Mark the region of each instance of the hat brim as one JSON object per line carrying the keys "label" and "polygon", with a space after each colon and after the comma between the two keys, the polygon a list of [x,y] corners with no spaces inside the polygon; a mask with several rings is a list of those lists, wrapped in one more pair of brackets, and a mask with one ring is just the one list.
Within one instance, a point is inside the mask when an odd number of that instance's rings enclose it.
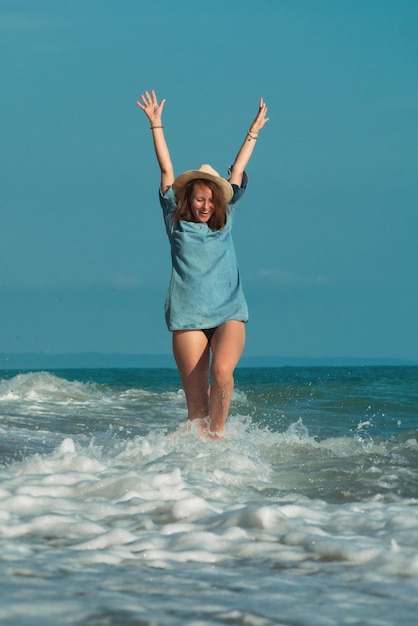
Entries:
{"label": "hat brim", "polygon": [[231,201],[234,193],[231,184],[225,179],[219,176],[200,170],[189,170],[178,176],[173,183],[173,189],[176,196],[190,181],[199,179],[202,180],[210,180],[218,186],[227,204]]}

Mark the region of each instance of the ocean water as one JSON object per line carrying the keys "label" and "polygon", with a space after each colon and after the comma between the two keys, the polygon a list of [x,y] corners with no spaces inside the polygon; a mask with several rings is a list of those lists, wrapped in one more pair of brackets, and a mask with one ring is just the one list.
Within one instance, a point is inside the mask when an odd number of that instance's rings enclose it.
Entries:
{"label": "ocean water", "polygon": [[0,371],[0,624],[52,626],[167,625],[323,626],[338,625],[416,625],[418,610],[418,367],[281,368],[237,369],[235,390],[224,441],[201,441],[186,419],[186,404],[175,369],[68,370],[44,372]]}

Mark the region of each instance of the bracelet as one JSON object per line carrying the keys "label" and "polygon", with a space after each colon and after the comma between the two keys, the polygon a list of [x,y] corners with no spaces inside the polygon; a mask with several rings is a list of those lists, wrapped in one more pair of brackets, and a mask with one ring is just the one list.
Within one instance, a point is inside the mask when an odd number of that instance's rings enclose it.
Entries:
{"label": "bracelet", "polygon": [[253,131],[248,131],[247,134],[248,137],[253,140],[256,141],[258,137],[258,133],[257,132],[257,136],[254,136],[250,133]]}
{"label": "bracelet", "polygon": [[151,129],[159,128],[163,128],[163,125],[151,125],[150,128]]}

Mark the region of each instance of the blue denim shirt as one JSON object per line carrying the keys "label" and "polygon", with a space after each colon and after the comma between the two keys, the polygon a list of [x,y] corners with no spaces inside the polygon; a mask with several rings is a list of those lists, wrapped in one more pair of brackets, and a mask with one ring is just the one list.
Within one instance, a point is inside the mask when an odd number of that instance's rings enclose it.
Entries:
{"label": "blue denim shirt", "polygon": [[245,192],[247,180],[244,174],[242,187],[233,185],[234,195],[228,207],[227,223],[223,229],[211,230],[206,223],[195,223],[181,220],[173,224],[173,215],[176,209],[176,204],[173,188],[169,188],[165,195],[159,194],[167,233],[171,247],[172,271],[165,307],[166,322],[169,330],[202,329],[213,328],[229,320],[248,321],[248,309],[241,283],[232,236],[232,229],[235,213],[235,205]]}

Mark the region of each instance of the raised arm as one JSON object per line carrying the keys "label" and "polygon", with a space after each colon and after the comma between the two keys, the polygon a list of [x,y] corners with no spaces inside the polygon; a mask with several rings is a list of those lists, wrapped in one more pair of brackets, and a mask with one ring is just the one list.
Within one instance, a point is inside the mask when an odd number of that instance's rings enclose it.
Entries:
{"label": "raised arm", "polygon": [[142,103],[138,100],[136,104],[144,111],[150,122],[150,126],[153,137],[154,147],[161,174],[161,192],[165,194],[174,181],[174,171],[164,134],[162,122],[162,114],[165,102],[165,98],[158,104],[157,98],[154,90],[151,90],[151,96],[147,90],[140,96]]}
{"label": "raised arm", "polygon": [[245,139],[236,157],[231,169],[231,174],[229,180],[230,184],[235,184],[241,187],[243,174],[254,149],[258,134],[268,120],[267,113],[267,107],[262,97],[260,99],[258,113],[250,126]]}

